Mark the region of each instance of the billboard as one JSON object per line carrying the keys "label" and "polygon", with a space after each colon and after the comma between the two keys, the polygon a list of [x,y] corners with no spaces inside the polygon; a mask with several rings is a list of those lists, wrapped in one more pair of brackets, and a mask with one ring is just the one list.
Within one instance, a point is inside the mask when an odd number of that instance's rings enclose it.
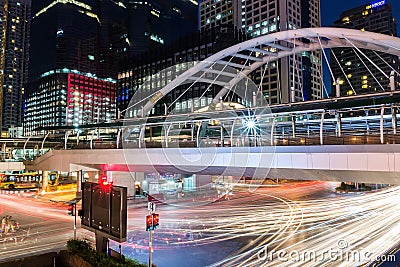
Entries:
{"label": "billboard", "polygon": [[104,236],[118,242],[123,242],[126,240],[127,226],[127,188],[125,187],[111,185],[107,186],[101,186],[100,184],[88,182],[84,182],[82,185],[82,215],[81,226],[84,228],[94,232],[98,231],[102,232]]}

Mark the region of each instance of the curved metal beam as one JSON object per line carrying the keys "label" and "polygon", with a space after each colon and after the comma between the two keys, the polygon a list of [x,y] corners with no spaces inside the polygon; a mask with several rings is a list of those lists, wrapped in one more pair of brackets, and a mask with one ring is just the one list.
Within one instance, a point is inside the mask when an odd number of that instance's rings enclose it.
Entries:
{"label": "curved metal beam", "polygon": [[46,139],[50,133],[49,131],[45,136],[42,142],[41,146],[41,150],[39,151],[43,151],[44,144]]}
{"label": "curved metal beam", "polygon": [[[217,62],[224,62],[223,59],[228,57],[235,58],[248,58],[250,64],[245,66],[240,64],[233,66],[233,62],[229,66],[238,69],[238,75],[230,80],[228,85],[224,86],[213,100],[218,102],[220,97],[226,94],[232,86],[236,84],[242,77],[247,75],[256,69],[269,62],[281,58],[286,57],[295,53],[300,53],[308,51],[320,50],[322,44],[322,48],[353,47],[349,42],[357,43],[358,47],[387,53],[400,56],[400,38],[382,34],[350,29],[325,27],[323,28],[312,28],[300,29],[278,32],[258,37],[235,45],[221,51],[200,62],[174,79],[169,84],[157,91],[145,105],[137,112],[138,116],[145,114],[161,99],[175,88],[187,81],[195,79],[198,73],[202,71],[207,72],[208,68]],[[264,46],[266,53],[259,53],[263,55],[256,58],[248,56],[249,52],[253,52],[256,46]],[[288,46],[276,44],[283,40]],[[307,38],[310,42],[306,44],[300,41]],[[292,44],[296,41],[296,48],[294,52]],[[274,54],[269,53],[271,48],[274,50]],[[321,44],[316,40],[323,38]]]}

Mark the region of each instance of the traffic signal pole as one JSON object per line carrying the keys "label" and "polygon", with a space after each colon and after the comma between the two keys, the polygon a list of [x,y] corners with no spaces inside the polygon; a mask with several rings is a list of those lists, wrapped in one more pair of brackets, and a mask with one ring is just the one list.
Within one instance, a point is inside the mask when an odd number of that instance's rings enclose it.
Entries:
{"label": "traffic signal pole", "polygon": [[157,229],[159,225],[159,214],[155,214],[156,206],[154,203],[150,202],[148,204],[149,215],[146,216],[146,231],[149,231],[149,257],[148,266],[151,267],[152,267],[152,246],[153,230]]}
{"label": "traffic signal pole", "polygon": [[76,240],[77,223],[77,217],[76,202],[74,205],[74,240]]}
{"label": "traffic signal pole", "polygon": [[149,265],[147,266],[152,267],[152,240],[153,230],[150,230],[149,233]]}

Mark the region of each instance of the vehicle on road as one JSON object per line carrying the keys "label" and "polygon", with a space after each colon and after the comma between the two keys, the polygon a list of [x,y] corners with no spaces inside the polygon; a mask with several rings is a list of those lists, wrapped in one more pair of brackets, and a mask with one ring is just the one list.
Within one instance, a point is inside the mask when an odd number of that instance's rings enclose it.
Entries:
{"label": "vehicle on road", "polygon": [[40,187],[41,179],[41,175],[40,175],[36,172],[26,172],[22,173],[4,173],[0,174],[0,189],[8,189],[12,190],[17,189],[25,189],[38,188]]}

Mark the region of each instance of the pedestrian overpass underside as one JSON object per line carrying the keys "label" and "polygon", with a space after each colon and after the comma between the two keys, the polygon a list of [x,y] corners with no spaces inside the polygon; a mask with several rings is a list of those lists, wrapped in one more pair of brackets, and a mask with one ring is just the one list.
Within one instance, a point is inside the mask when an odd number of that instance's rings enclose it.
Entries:
{"label": "pedestrian overpass underside", "polygon": [[320,180],[396,184],[400,184],[400,145],[390,145],[308,146],[271,147],[223,147],[189,148],[115,149],[100,150],[52,150],[33,161],[25,162],[26,169],[71,171],[84,170],[94,170],[132,172],[159,172],[188,173],[215,175],[227,175],[240,177],[297,179],[308,180]]}

